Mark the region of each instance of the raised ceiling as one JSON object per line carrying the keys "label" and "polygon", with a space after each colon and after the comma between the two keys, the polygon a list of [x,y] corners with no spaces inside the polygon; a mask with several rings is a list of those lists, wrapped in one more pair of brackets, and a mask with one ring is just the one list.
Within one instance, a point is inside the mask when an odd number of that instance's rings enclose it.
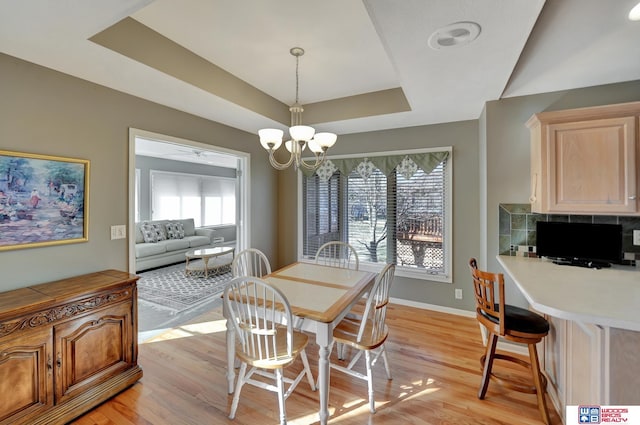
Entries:
{"label": "raised ceiling", "polygon": [[[638,0],[361,0],[65,0],[0,1],[0,52],[189,113],[253,133],[264,127],[286,128],[289,119],[288,106],[295,101],[295,60],[288,51],[298,45],[307,51],[300,61],[300,102],[305,106],[304,121],[319,129],[340,134],[476,119],[489,100],[640,79],[640,22],[628,21],[627,14]],[[477,39],[465,45],[465,32],[448,27],[460,23],[467,29],[477,23]]]}

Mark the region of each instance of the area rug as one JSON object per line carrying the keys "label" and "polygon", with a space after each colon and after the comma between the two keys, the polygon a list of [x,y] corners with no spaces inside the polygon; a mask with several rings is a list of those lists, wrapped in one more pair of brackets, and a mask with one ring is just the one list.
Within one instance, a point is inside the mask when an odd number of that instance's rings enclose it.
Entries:
{"label": "area rug", "polygon": [[228,271],[204,277],[204,274],[186,276],[185,271],[185,263],[181,263],[174,265],[139,273],[140,278],[138,282],[138,298],[142,300],[170,310],[172,314],[176,314],[199,305],[221,295],[227,282],[231,280],[232,274]]}

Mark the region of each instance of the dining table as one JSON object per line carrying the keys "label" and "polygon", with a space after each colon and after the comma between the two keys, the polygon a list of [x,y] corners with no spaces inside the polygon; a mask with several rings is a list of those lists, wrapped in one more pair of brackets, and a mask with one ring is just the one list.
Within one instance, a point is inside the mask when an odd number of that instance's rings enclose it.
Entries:
{"label": "dining table", "polygon": [[[304,262],[296,262],[279,269],[261,278],[284,293],[291,306],[292,314],[303,321],[305,331],[314,332],[319,350],[318,366],[319,422],[323,425],[327,424],[329,413],[328,405],[330,382],[330,353],[333,342],[333,329],[346,315],[351,309],[373,286],[377,273]],[[228,394],[233,393],[235,376],[235,331],[232,324],[227,319],[227,366]],[[223,313],[227,318],[226,303],[224,303]]]}

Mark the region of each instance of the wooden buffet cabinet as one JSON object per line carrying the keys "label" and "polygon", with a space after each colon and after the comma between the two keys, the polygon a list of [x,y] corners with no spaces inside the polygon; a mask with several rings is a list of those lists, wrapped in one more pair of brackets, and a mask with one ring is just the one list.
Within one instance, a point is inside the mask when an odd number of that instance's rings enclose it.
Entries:
{"label": "wooden buffet cabinet", "polygon": [[527,123],[531,136],[531,199],[532,211],[541,213],[635,215],[640,211],[640,203],[637,192],[640,185],[640,147],[639,132],[640,102],[539,113],[532,116]]}
{"label": "wooden buffet cabinet", "polygon": [[116,269],[98,272],[0,293],[0,425],[37,424],[64,424],[113,396],[142,378],[142,371],[137,364],[137,276]]}

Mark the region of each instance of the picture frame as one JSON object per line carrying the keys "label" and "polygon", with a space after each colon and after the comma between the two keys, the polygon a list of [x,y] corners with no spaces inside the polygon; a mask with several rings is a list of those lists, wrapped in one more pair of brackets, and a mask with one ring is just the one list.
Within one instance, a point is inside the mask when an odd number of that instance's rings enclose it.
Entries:
{"label": "picture frame", "polygon": [[0,150],[0,251],[50,246],[64,244],[88,242],[88,220],[90,160]]}

